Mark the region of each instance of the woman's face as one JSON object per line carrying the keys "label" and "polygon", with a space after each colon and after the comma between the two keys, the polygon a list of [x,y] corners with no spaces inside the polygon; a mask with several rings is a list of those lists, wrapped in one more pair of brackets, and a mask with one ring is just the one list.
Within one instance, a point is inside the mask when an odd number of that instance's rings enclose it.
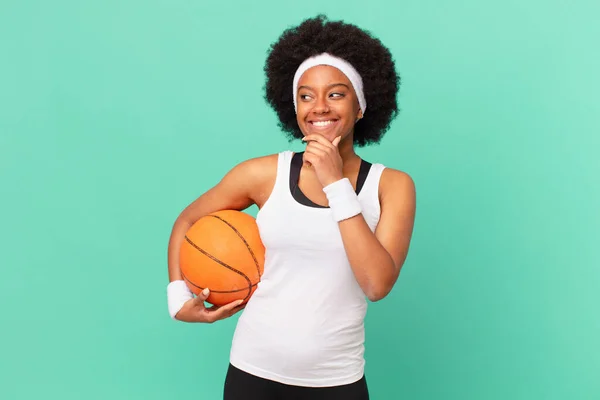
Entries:
{"label": "woman's face", "polygon": [[325,65],[319,65],[309,69],[303,74],[298,83],[297,102],[297,122],[304,135],[319,134],[332,141],[338,136],[343,140],[352,134],[355,123],[361,116],[358,100],[351,83],[347,77],[337,68]]}

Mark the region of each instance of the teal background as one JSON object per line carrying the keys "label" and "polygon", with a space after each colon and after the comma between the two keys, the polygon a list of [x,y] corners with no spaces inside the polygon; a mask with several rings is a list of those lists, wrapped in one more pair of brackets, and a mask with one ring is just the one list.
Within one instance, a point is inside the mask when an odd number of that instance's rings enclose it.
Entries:
{"label": "teal background", "polygon": [[379,36],[394,54],[402,81],[399,97],[401,113],[380,145],[358,150],[363,157],[408,172],[416,182],[418,199],[416,224],[410,253],[396,287],[386,300],[370,305],[367,321],[367,374],[373,399],[600,399],[600,252],[598,248],[600,219],[600,101],[599,3],[595,1],[398,1],[210,2],[181,0],[0,2],[0,271],[1,336],[0,345],[0,399],[220,399],[235,317],[212,325],[190,325],[169,320],[166,305],[166,247],[172,224],[181,209],[220,179],[237,161],[302,145],[289,144],[277,128],[275,116],[262,100],[263,68],[266,51],[282,30],[320,12],[357,24]]}

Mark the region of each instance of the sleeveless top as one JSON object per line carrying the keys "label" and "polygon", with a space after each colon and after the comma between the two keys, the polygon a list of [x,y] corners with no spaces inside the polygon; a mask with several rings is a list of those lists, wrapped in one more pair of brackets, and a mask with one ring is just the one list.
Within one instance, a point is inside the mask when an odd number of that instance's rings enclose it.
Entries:
{"label": "sleeveless top", "polygon": [[[252,375],[290,385],[317,387],[342,385],[358,381],[364,375],[364,319],[367,308],[366,298],[354,276],[345,251],[338,223],[333,220],[329,208],[311,202],[298,188],[298,179],[302,162],[302,153],[279,152],[276,180],[271,194],[257,215],[256,220],[265,249],[264,273],[254,293],[239,317],[233,338],[229,359],[232,365]],[[358,197],[362,207],[362,214],[371,230],[375,231],[380,215],[378,192],[380,176],[385,167],[381,164],[371,164],[362,160],[357,187]]]}

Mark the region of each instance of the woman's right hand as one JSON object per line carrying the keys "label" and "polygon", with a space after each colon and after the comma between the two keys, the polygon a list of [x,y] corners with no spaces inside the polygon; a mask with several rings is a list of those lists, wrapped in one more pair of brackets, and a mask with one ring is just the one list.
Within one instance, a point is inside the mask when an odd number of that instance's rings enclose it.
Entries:
{"label": "woman's right hand", "polygon": [[179,312],[175,315],[175,319],[185,322],[190,322],[211,323],[230,317],[244,308],[243,300],[237,300],[222,306],[214,306],[207,308],[204,303],[210,293],[208,288],[206,288],[196,297],[187,301],[182,307]]}

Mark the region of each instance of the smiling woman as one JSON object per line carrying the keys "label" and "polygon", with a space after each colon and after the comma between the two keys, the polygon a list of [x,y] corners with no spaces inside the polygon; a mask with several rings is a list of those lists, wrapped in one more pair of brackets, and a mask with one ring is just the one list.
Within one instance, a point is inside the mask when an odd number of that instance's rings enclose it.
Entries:
{"label": "smiling woman", "polygon": [[[368,301],[377,301],[386,297],[396,282],[407,255],[415,216],[415,187],[407,173],[361,159],[354,151],[355,147],[378,142],[397,113],[396,95],[399,81],[389,51],[376,39],[354,25],[328,21],[320,15],[284,32],[272,47],[265,66],[267,76],[266,99],[278,114],[282,131],[307,143],[302,153],[288,151],[256,157],[234,166],[219,183],[190,204],[176,220],[170,237],[168,300],[172,319],[189,322],[213,322],[230,316],[242,309],[233,340],[224,391],[226,400],[247,399],[328,399],[363,400],[369,398],[364,368],[364,322]],[[204,215],[227,209],[243,210],[255,203],[259,208],[256,220],[266,252],[263,276],[253,295],[244,306],[237,303],[207,309],[204,305],[208,291],[194,298],[182,281],[178,255],[186,230]]]}
{"label": "smiling woman", "polygon": [[305,72],[299,82],[298,95],[297,116],[298,124],[302,132],[306,134],[315,133],[321,134],[331,142],[338,136],[342,139],[346,139],[353,134],[353,126],[362,116],[362,111],[359,107],[357,96],[348,78],[337,68],[325,65],[319,65],[311,68]]}
{"label": "smiling woman", "polygon": [[[267,76],[265,98],[275,111],[279,119],[279,125],[286,134],[292,138],[303,138],[303,133],[296,117],[297,99],[301,94],[295,91],[306,85],[305,81],[297,85],[308,70],[329,66],[341,73],[340,77],[358,99],[362,112],[366,112],[367,99],[369,106],[369,116],[354,127],[354,144],[360,146],[377,143],[389,128],[391,121],[397,116],[398,110],[396,98],[401,79],[397,74],[391,53],[379,40],[357,26],[340,21],[328,21],[324,16],[318,16],[283,32],[278,41],[272,45],[264,68]],[[293,88],[291,94],[290,84]]]}

